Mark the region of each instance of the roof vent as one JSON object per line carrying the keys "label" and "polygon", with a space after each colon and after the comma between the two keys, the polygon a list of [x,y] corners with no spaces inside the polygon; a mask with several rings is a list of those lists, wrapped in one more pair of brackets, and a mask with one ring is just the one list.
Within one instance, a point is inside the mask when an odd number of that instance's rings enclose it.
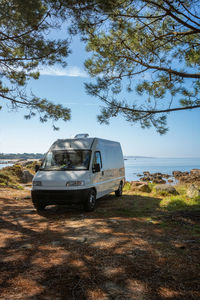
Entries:
{"label": "roof vent", "polygon": [[88,134],[83,133],[81,134],[74,135],[76,136],[73,138],[78,138],[76,139],[81,138],[86,138],[90,135]]}

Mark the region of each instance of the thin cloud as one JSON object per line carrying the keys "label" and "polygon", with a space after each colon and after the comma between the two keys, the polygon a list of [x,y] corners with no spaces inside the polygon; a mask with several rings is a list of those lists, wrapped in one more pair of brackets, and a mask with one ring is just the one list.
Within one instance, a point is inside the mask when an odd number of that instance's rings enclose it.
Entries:
{"label": "thin cloud", "polygon": [[76,66],[70,66],[65,68],[51,67],[46,66],[48,67],[43,67],[39,69],[40,75],[53,76],[58,76],[75,77],[88,77],[87,73],[83,70]]}

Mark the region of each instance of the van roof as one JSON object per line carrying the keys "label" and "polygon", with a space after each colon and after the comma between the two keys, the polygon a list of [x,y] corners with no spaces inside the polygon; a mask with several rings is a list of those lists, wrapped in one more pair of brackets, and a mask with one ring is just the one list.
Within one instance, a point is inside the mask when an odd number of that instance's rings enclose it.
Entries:
{"label": "van roof", "polygon": [[76,138],[72,139],[59,139],[53,143],[51,147],[50,146],[50,150],[59,150],[70,149],[74,149],[78,150],[78,149],[82,150],[91,149],[94,138],[81,138],[75,139]]}
{"label": "van roof", "polygon": [[99,138],[93,137],[89,138],[82,138],[64,139],[59,139],[53,143],[49,150],[51,151],[54,150],[62,150],[66,149],[68,150],[73,149],[78,150],[78,149],[82,150],[86,150],[91,149],[94,142],[96,139],[96,142],[100,141],[107,144],[108,143],[117,143],[118,145],[118,142],[116,142]]}

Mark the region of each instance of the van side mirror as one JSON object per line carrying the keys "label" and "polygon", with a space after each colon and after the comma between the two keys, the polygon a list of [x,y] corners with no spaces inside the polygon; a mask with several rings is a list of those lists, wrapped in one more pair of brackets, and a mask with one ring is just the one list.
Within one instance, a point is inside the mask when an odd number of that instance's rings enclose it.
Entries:
{"label": "van side mirror", "polygon": [[99,172],[100,172],[100,168],[101,170],[100,165],[101,164],[96,163],[98,164],[94,164],[93,171],[94,173]]}
{"label": "van side mirror", "polygon": [[39,165],[35,165],[35,172],[38,172],[40,168],[40,166]]}

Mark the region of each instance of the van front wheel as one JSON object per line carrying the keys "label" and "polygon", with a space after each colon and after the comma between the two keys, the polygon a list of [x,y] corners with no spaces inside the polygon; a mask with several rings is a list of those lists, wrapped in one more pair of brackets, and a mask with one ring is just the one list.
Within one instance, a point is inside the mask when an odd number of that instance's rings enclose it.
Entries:
{"label": "van front wheel", "polygon": [[119,189],[115,191],[115,195],[118,197],[122,196],[123,186],[122,182],[121,181],[118,188]]}
{"label": "van front wheel", "polygon": [[88,194],[87,198],[84,204],[84,210],[87,211],[93,211],[95,207],[96,203],[96,195],[95,190],[91,189]]}
{"label": "van front wheel", "polygon": [[34,206],[37,210],[37,211],[41,211],[45,209],[46,205],[44,203],[37,201],[38,202],[33,202]]}

